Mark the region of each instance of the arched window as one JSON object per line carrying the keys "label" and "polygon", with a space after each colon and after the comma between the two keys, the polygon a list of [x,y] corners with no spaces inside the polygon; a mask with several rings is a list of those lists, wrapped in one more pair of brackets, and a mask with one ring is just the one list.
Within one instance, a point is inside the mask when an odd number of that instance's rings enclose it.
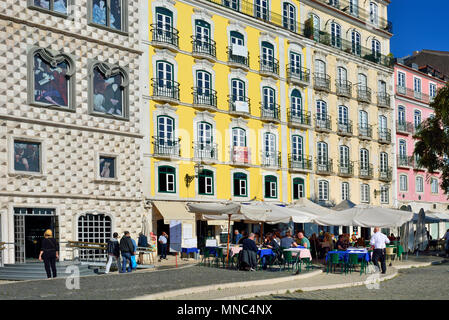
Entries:
{"label": "arched window", "polygon": [[362,184],[361,187],[361,197],[360,201],[364,203],[369,203],[370,199],[370,186],[367,184]]}
{"label": "arched window", "polygon": [[321,30],[320,23],[320,19],[317,15],[313,14],[311,14],[313,34],[313,40],[318,41],[320,40],[320,28]]}
{"label": "arched window", "polygon": [[381,46],[379,41],[375,39],[373,39],[371,43],[372,45],[372,53],[373,57],[377,60],[374,61],[376,61],[380,58],[381,52]]}
{"label": "arched window", "polygon": [[354,16],[358,17],[359,15],[359,13],[358,0],[349,0],[349,13]]}
{"label": "arched window", "polygon": [[328,112],[327,111],[327,104],[326,102],[322,100],[318,100],[316,103],[316,115],[317,119],[322,120],[326,120]]}
{"label": "arched window", "polygon": [[438,179],[434,178],[431,178],[431,190],[432,194],[438,194],[439,192],[439,186]]}
{"label": "arched window", "polygon": [[263,90],[263,99],[262,101],[263,109],[268,110],[275,110],[276,108],[276,102],[275,91],[273,88],[269,87],[263,87],[262,92]]}
{"label": "arched window", "polygon": [[[405,107],[401,106],[399,106],[398,109],[398,124],[403,125],[405,125],[406,121],[406,116]],[[403,131],[402,129],[401,131]]]}
{"label": "arched window", "polygon": [[172,98],[179,98],[179,87],[175,86],[174,77],[174,65],[166,61],[156,61],[156,78],[153,82],[153,96],[162,96]]}
{"label": "arched window", "polygon": [[274,63],[275,59],[274,48],[273,44],[270,43],[264,40],[261,44],[262,53],[261,56],[261,67],[268,68],[266,69],[274,72]]}
{"label": "arched window", "polygon": [[353,54],[357,55],[361,55],[361,38],[360,33],[354,30],[352,30],[351,33],[352,51]]}
{"label": "arched window", "polygon": [[126,71],[119,66],[101,62],[95,62],[90,65],[91,75],[91,89],[94,93],[90,98],[93,113],[115,117],[128,118],[128,76]]}
{"label": "arched window", "polygon": [[303,143],[303,139],[301,136],[297,135],[292,135],[292,161],[303,161],[304,150]]}
{"label": "arched window", "polygon": [[156,41],[166,43],[171,43],[174,39],[174,32],[173,13],[168,9],[161,7],[156,7],[156,25],[153,31],[153,41]]}
{"label": "arched window", "polygon": [[421,112],[422,111],[416,110],[414,112],[414,124],[415,130],[417,130],[421,124],[422,119]]}
{"label": "arched window", "polygon": [[243,173],[238,172],[233,174],[233,184],[234,196],[239,197],[246,197],[248,196],[247,185],[247,175]]}
{"label": "arched window", "polygon": [[388,153],[384,152],[381,152],[380,155],[380,172],[383,173],[387,173],[389,169],[388,166]]}
{"label": "arched window", "polygon": [[324,180],[320,180],[318,183],[318,200],[321,201],[328,201],[329,199],[329,184],[328,182]]}
{"label": "arched window", "polygon": [[424,181],[422,177],[421,176],[417,176],[419,177],[416,177],[416,183],[415,181],[416,188],[416,192],[422,192],[420,193],[424,192]]}
{"label": "arched window", "polygon": [[[78,241],[82,242],[99,243],[106,243],[112,236],[112,224],[111,217],[104,214],[87,214],[81,215],[78,219]],[[79,249],[80,260],[106,259],[107,255],[104,250],[92,249]]]}
{"label": "arched window", "polygon": [[407,158],[407,148],[406,141],[404,140],[399,140],[399,158]]}
{"label": "arched window", "polygon": [[211,32],[211,24],[203,20],[198,19],[196,20],[195,21],[195,39],[202,42],[209,43],[212,37]]}
{"label": "arched window", "polygon": [[300,198],[304,198],[305,196],[305,188],[304,179],[300,178],[294,178],[293,181],[293,199],[296,200]]}
{"label": "arched window", "polygon": [[366,111],[362,110],[360,110],[359,113],[359,128],[362,129],[367,129],[368,127],[368,113]]}
{"label": "arched window", "polygon": [[338,48],[341,48],[341,26],[338,24],[334,22],[332,22],[331,25],[331,45]]}
{"label": "arched window", "polygon": [[264,136],[264,150],[262,158],[263,165],[266,166],[277,166],[279,165],[276,144],[276,136],[272,133],[265,133]]}
{"label": "arched window", "polygon": [[327,171],[328,167],[328,147],[327,143],[323,142],[318,142],[317,145],[317,160],[318,166],[321,168],[317,168],[321,171]]}
{"label": "arched window", "polygon": [[206,122],[199,122],[198,125],[198,143],[200,148],[202,149],[211,147],[213,141],[212,126],[210,123]]}
{"label": "arched window", "polygon": [[349,183],[345,182],[342,182],[341,187],[341,200],[348,200],[350,199],[349,194],[350,196],[349,189]]}
{"label": "arched window", "polygon": [[198,175],[198,193],[201,195],[213,195],[214,193],[214,184],[213,179],[214,179],[212,170],[203,169]]}
{"label": "arched window", "polygon": [[246,132],[245,130],[241,128],[236,127],[232,129],[233,141],[233,146],[236,147],[246,147]]}
{"label": "arched window", "polygon": [[360,151],[360,169],[367,173],[362,175],[368,175],[368,172],[365,171],[369,170],[370,163],[369,165],[369,152],[367,149],[361,148]]}
{"label": "arched window", "polygon": [[235,78],[231,80],[231,86],[230,105],[231,111],[249,112],[249,105],[246,97],[246,93],[245,82],[239,79]]}
{"label": "arched window", "polygon": [[175,180],[176,169],[172,167],[168,166],[159,166],[158,169],[158,192],[167,193],[176,193],[176,178]]}
{"label": "arched window", "polygon": [[264,191],[265,198],[277,198],[277,179],[275,176],[269,175],[267,176],[265,176],[264,181],[265,193]]}
{"label": "arched window", "polygon": [[340,153],[339,157],[340,163],[339,162],[340,168],[340,172],[343,173],[349,174],[349,168],[350,160],[349,147],[345,145],[341,145],[339,149]]}
{"label": "arched window", "polygon": [[283,27],[292,31],[296,31],[296,8],[291,4],[287,2],[283,2]]}
{"label": "arched window", "polygon": [[244,46],[245,45],[244,36],[240,33],[236,31],[232,31],[230,32],[231,44],[240,46]]}
{"label": "arched window", "polygon": [[303,112],[302,111],[302,97],[300,91],[296,89],[294,89],[291,94],[291,115],[294,117],[302,117]]}
{"label": "arched window", "polygon": [[[346,127],[349,123],[348,107],[341,105],[338,108],[338,123],[340,128],[340,126],[344,127],[341,129],[346,129]],[[344,130],[346,131],[348,130]]]}
{"label": "arched window", "polygon": [[[33,47],[28,55],[29,65],[29,72],[31,76],[28,79],[29,86],[33,89],[28,91],[29,99],[31,104],[42,106],[63,108],[68,109],[75,109],[75,82],[72,77],[75,73],[75,66],[73,60],[69,55],[42,48]],[[110,99],[108,105],[111,105]]]}
{"label": "arched window", "polygon": [[372,2],[370,2],[370,22],[375,25],[378,25],[378,7],[376,3]]}
{"label": "arched window", "polygon": [[408,176],[406,175],[400,175],[399,180],[399,190],[400,192],[404,192],[408,191]]}

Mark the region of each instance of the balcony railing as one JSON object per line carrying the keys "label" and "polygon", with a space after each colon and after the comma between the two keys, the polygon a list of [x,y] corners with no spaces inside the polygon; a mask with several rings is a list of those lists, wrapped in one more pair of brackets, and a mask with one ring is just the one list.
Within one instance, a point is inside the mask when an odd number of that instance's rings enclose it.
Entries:
{"label": "balcony railing", "polygon": [[419,91],[416,91],[412,89],[401,86],[397,86],[397,94],[420,101],[427,104],[431,102],[431,100],[430,96]]}
{"label": "balcony railing", "polygon": [[384,143],[391,143],[392,139],[391,134],[391,130],[389,129],[381,129],[378,131],[379,141],[379,142]]}
{"label": "balcony railing", "polygon": [[286,68],[287,70],[287,80],[292,83],[307,85],[310,83],[310,70],[306,68],[301,68],[293,66],[289,64],[288,64]]}
{"label": "balcony railing", "polygon": [[398,121],[395,123],[397,124],[396,128],[398,133],[410,134],[414,132],[413,125],[414,124],[410,122],[406,122]]}
{"label": "balcony railing", "polygon": [[174,47],[179,48],[179,31],[176,29],[168,25],[163,26],[155,24],[151,24],[152,42],[153,45],[167,45],[171,47]]}
{"label": "balcony railing", "polygon": [[268,120],[280,121],[280,106],[277,104],[267,104],[261,103],[261,108],[260,106],[261,114],[261,119]]}
{"label": "balcony railing", "polygon": [[152,78],[153,96],[153,98],[165,100],[172,100],[179,101],[179,83],[172,80],[165,79],[159,78]]}
{"label": "balcony railing", "polygon": [[261,155],[262,165],[262,166],[267,167],[277,167],[277,168],[281,167],[281,152],[271,152],[263,151]]}
{"label": "balcony railing", "polygon": [[337,134],[346,136],[347,135],[352,135],[353,133],[353,129],[352,122],[350,119],[348,122],[344,123],[337,121]]}
{"label": "balcony railing", "polygon": [[196,106],[202,106],[210,108],[217,108],[217,95],[216,91],[208,88],[197,87],[193,87],[193,104]]}
{"label": "balcony railing", "polygon": [[352,84],[350,81],[342,80],[337,80],[336,83],[336,91],[337,95],[349,98],[352,96]]}
{"label": "balcony railing", "polygon": [[365,125],[367,124],[361,125],[359,124],[358,128],[359,138],[364,139],[371,139],[372,137],[372,125]]}
{"label": "balcony railing", "polygon": [[357,88],[357,100],[361,102],[370,103],[371,103],[371,89],[366,86],[360,85],[358,85]]}
{"label": "balcony railing", "polygon": [[326,74],[318,73],[314,73],[314,89],[323,91],[330,92],[330,76]]}
{"label": "balcony railing", "polygon": [[317,174],[323,174],[328,175],[333,173],[333,160],[331,159],[317,159],[316,164],[316,170]]}
{"label": "balcony railing", "polygon": [[[255,6],[252,1],[246,0],[206,0],[212,3],[222,6],[250,17],[258,19],[297,34],[314,40],[322,44],[332,46],[330,34],[318,30],[314,30],[312,20],[308,19],[304,24],[294,24],[288,23],[283,15],[272,12],[268,10],[264,11],[260,6]],[[373,52],[371,48],[363,47],[357,44],[355,45],[350,41],[339,39],[335,42],[339,44],[337,48],[347,53],[356,55],[366,60],[389,67],[393,66],[394,61],[393,57],[383,55],[377,52]],[[370,23],[370,18],[363,9],[355,9],[349,5],[341,7],[341,11],[348,10],[346,13],[353,15],[357,12],[357,17]],[[392,23],[378,16],[376,27],[391,32]]]}
{"label": "balcony railing", "polygon": [[279,76],[279,62],[277,59],[273,58],[269,60],[270,59],[261,59],[259,56],[260,73],[270,75],[274,75]]}
{"label": "balcony railing", "polygon": [[194,155],[196,159],[207,160],[217,160],[218,152],[217,144],[201,142],[197,142],[195,143],[194,144]]}
{"label": "balcony railing", "polygon": [[379,180],[388,182],[392,180],[392,168],[390,167],[386,168],[384,168],[379,170]]}
{"label": "balcony railing", "polygon": [[216,43],[214,40],[201,38],[194,36],[192,36],[192,51],[194,55],[206,56],[214,58],[216,57]]}
{"label": "balcony railing", "polygon": [[288,118],[289,124],[295,126],[295,125],[300,126],[310,126],[311,124],[311,114],[310,112],[300,111],[289,109],[288,110]]}
{"label": "balcony railing", "polygon": [[338,164],[338,175],[344,177],[350,177],[354,175],[353,168],[354,170],[354,166],[352,161],[348,161],[348,162],[341,163],[340,161]]}
{"label": "balcony railing", "polygon": [[241,165],[246,166],[250,165],[250,147],[232,146],[231,149],[231,162],[235,165]]}
{"label": "balcony railing", "polygon": [[330,131],[332,130],[331,125],[331,117],[318,114],[316,114],[315,117],[315,129],[319,131]]}
{"label": "balcony railing", "polygon": [[180,138],[176,139],[178,140],[172,139],[168,139],[164,137],[160,137],[156,136],[157,137],[153,137],[154,151],[153,149],[154,156],[165,157],[179,157],[181,156],[180,149]]}
{"label": "balcony railing", "polygon": [[245,115],[249,115],[251,113],[250,106],[250,99],[246,97],[239,96],[233,95],[228,95],[229,111],[232,113],[236,113]]}
{"label": "balcony railing", "polygon": [[390,95],[386,93],[378,93],[377,98],[377,103],[378,107],[389,108],[390,108],[391,105],[390,100]]}
{"label": "balcony railing", "polygon": [[371,164],[362,163],[359,167],[359,178],[366,179],[372,179],[373,177],[373,165]]}
{"label": "balcony railing", "polygon": [[413,158],[405,155],[398,155],[397,158],[397,165],[398,167],[407,168],[413,166]]}
{"label": "balcony railing", "polygon": [[425,168],[420,165],[419,164],[419,159],[421,159],[417,156],[411,156],[411,158],[413,162],[413,168],[416,170],[424,170],[422,171],[426,170]]}
{"label": "balcony railing", "polygon": [[289,168],[294,171],[303,171],[312,170],[312,157],[310,156],[306,156],[295,154],[289,154]]}
{"label": "balcony railing", "polygon": [[242,56],[235,54],[233,54],[232,49],[233,48],[227,47],[228,59],[228,63],[235,64],[237,64],[246,68],[249,68],[249,52],[247,52],[247,56]]}

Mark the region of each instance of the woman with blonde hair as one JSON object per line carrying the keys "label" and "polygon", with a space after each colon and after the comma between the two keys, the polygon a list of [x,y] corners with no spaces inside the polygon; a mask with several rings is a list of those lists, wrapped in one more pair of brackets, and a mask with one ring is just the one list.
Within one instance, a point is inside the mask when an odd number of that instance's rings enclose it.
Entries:
{"label": "woman with blonde hair", "polygon": [[44,234],[44,239],[42,240],[41,249],[39,257],[39,261],[44,261],[45,268],[48,278],[51,278],[52,274],[54,279],[57,275],[56,268],[56,260],[59,259],[59,246],[57,242],[53,237],[51,229],[47,229]]}

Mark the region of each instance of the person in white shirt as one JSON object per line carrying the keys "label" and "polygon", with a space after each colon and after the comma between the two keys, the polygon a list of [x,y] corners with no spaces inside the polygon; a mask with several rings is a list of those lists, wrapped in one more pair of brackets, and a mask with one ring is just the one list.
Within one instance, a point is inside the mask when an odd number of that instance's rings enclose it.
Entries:
{"label": "person in white shirt", "polygon": [[379,269],[378,261],[379,259],[381,260],[381,264],[382,274],[386,274],[386,265],[385,258],[386,244],[390,243],[390,241],[387,236],[380,232],[380,228],[376,227],[375,229],[374,227],[374,233],[371,238],[370,241],[370,245],[374,248],[373,252],[372,259],[374,265]]}
{"label": "person in white shirt", "polygon": [[164,232],[163,231],[160,237],[159,236],[159,241],[161,250],[161,254],[160,256],[159,263],[162,259],[166,259],[167,260],[166,256],[167,252],[167,247],[168,235]]}

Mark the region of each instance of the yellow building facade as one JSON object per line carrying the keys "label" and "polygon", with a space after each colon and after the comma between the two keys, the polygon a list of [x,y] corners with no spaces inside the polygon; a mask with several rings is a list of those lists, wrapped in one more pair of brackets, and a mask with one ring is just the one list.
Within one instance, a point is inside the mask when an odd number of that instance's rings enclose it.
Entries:
{"label": "yellow building facade", "polygon": [[[144,193],[148,207],[153,209],[153,228],[159,228],[155,221],[165,216],[157,207],[158,201],[248,201],[253,199],[290,204],[302,196],[329,204],[346,198],[356,203],[361,203],[362,184],[370,185],[368,193],[379,192],[375,200],[368,196],[370,203],[380,203],[380,189],[390,184],[392,176],[382,177],[380,171],[380,153],[385,152],[390,162],[391,137],[384,134],[391,130],[393,121],[390,106],[380,106],[376,98],[380,80],[385,82],[385,98],[391,90],[391,71],[385,56],[389,50],[389,32],[357,21],[322,1],[210,0],[189,1],[150,0],[142,10],[148,12],[141,26],[141,42],[145,57],[141,75],[143,100],[146,111],[144,115]],[[358,166],[361,147],[369,152],[366,177]],[[346,42],[353,29],[358,29],[360,41],[349,47]],[[380,48],[364,53],[363,44],[377,40]],[[386,130],[379,134],[377,121],[381,115],[387,117]],[[372,131],[371,136],[359,135],[358,125],[360,116],[365,125],[362,131]],[[379,8],[378,15],[385,17],[387,2],[375,1]],[[343,145],[348,147],[347,159],[340,159],[340,149]],[[369,92],[371,87],[371,101],[357,95]],[[366,76],[365,86],[360,86],[359,73]],[[342,187],[343,182],[348,183],[345,197]],[[394,165],[387,162],[387,172]],[[345,106],[347,110],[343,111],[337,106]]]}

